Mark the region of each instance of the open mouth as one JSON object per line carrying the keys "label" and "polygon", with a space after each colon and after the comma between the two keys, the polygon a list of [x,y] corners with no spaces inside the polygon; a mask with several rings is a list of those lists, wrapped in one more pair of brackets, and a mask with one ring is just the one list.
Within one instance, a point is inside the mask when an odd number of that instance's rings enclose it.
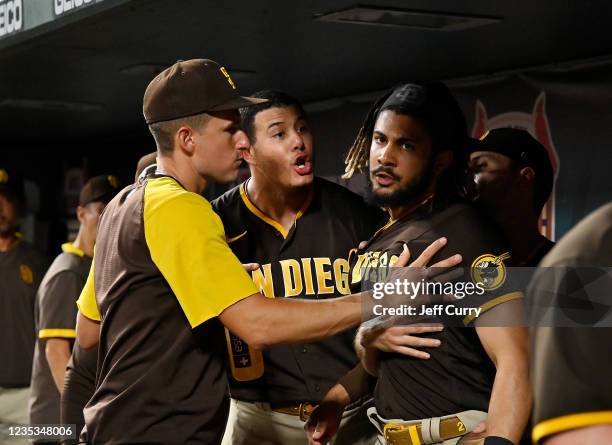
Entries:
{"label": "open mouth", "polygon": [[294,165],[295,171],[300,175],[305,176],[303,175],[308,175],[312,173],[312,163],[309,159],[308,156],[301,156],[296,159],[296,161]]}
{"label": "open mouth", "polygon": [[378,185],[382,186],[384,187],[389,186],[395,182],[396,178],[392,175],[387,173],[381,172],[375,174],[375,179]]}

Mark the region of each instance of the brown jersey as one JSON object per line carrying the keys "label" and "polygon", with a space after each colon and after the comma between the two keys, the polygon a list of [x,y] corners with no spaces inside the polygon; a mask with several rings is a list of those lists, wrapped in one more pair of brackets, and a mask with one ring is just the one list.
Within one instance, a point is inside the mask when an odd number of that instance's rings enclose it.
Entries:
{"label": "brown jersey", "polygon": [[69,341],[71,347],[76,334],[75,330],[77,310],[76,301],[79,296],[84,285],[91,265],[91,258],[87,256],[79,249],[70,243],[65,243],[62,247],[63,252],[56,258],[45,275],[38,291],[35,312],[38,339],[36,343],[32,373],[30,405],[29,404],[30,424],[56,424],[60,422],[60,395],[54,380],[45,354],[46,342],[50,339],[57,338]]}
{"label": "brown jersey", "polygon": [[[380,415],[386,418],[410,420],[443,416],[466,410],[487,411],[496,369],[485,351],[473,326],[476,316],[466,311],[465,315],[442,315],[430,321],[445,323],[444,331],[425,336],[441,340],[441,346],[430,351],[431,359],[423,360],[395,353],[381,353],[379,371],[375,391],[375,404]],[[470,272],[486,261],[493,263],[498,259],[496,268],[490,268],[498,277],[486,285],[483,293],[464,297],[453,305],[459,308],[479,308],[483,311],[490,310],[500,304],[523,297],[522,292],[507,281],[499,281],[499,277],[508,272],[502,261],[510,258],[506,245],[493,226],[470,206],[460,202],[446,202],[441,199],[429,199],[413,212],[382,227],[356,255],[352,270],[352,284],[358,288],[364,279],[377,280],[373,275],[384,273],[385,268],[394,265],[406,242],[414,259],[431,243],[442,236],[447,237],[447,245],[432,258],[431,264],[458,252],[463,258],[462,266]]]}
{"label": "brown jersey", "polygon": [[97,379],[96,388],[84,411],[87,438],[89,442],[109,444],[132,443],[183,444],[220,442],[228,413],[227,382],[225,372],[226,355],[221,337],[221,326],[216,317],[229,306],[257,292],[256,287],[226,243],[223,225],[209,203],[202,196],[186,191],[172,176],[152,175],[123,190],[109,203],[101,217],[92,270],[78,303],[81,313],[89,318],[101,320]]}
{"label": "brown jersey", "polygon": [[[292,228],[288,231],[261,212],[249,198],[244,183],[231,190],[212,203],[224,223],[230,247],[243,263],[258,263],[262,266],[251,274],[253,279],[267,297],[318,299],[334,298],[350,293],[348,256],[350,250],[371,236],[382,217],[382,212],[365,204],[362,198],[343,187],[320,178],[314,179],[312,200],[298,215]],[[354,329],[317,342],[273,347],[263,351],[264,371],[260,378],[250,381],[230,380],[231,396],[240,400],[276,403],[293,402],[318,402],[336,381],[358,363],[353,347]]]}
{"label": "brown jersey", "polygon": [[28,243],[20,240],[15,247],[7,252],[0,252],[0,353],[3,363],[0,367],[0,387],[10,388],[27,387],[30,383],[31,374],[36,337],[36,331],[34,317],[35,299],[37,290],[48,264],[44,258]]}
{"label": "brown jersey", "polygon": [[612,341],[612,327],[595,327],[602,317],[610,315],[610,305],[581,298],[587,294],[579,292],[586,281],[572,284],[571,275],[586,274],[597,277],[596,289],[602,289],[602,285],[612,289],[611,269],[612,265],[612,204],[607,204],[584,219],[562,238],[543,260],[528,289],[528,307],[536,308],[551,304],[555,307],[568,309],[568,315],[574,310],[581,316],[574,319],[572,325],[581,323],[583,327],[568,327],[534,326],[531,333],[532,349],[531,364],[534,387],[533,440],[536,444],[551,435],[578,428],[604,424],[612,424],[612,382],[610,378]]}

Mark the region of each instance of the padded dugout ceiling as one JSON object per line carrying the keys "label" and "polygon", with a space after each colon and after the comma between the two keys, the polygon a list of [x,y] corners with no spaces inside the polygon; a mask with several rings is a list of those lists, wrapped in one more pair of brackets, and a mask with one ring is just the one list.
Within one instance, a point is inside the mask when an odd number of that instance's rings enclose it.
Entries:
{"label": "padded dugout ceiling", "polygon": [[68,144],[115,134],[142,133],[141,99],[146,85],[154,73],[154,67],[193,57],[210,57],[243,74],[234,76],[242,94],[266,87],[285,89],[307,103],[381,89],[405,79],[449,79],[612,54],[612,35],[608,21],[612,13],[612,2],[591,1],[587,10],[582,2],[560,2],[553,0],[502,2],[467,0],[410,0],[366,1],[361,4],[445,13],[501,18],[497,23],[454,32],[432,31],[398,27],[365,26],[314,20],[318,15],[355,5],[347,1],[292,1],[269,0],[220,2],[207,0],[134,0],[127,2],[105,0],[88,10],[78,11],[74,18],[34,32],[28,31],[10,41],[0,41],[0,104],[0,126],[3,140],[19,145],[61,141]]}

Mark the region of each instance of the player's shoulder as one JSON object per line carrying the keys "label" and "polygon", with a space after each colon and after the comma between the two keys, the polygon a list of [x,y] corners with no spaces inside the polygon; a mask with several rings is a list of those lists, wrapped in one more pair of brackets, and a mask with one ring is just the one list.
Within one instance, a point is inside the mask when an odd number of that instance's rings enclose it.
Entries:
{"label": "player's shoulder", "polygon": [[505,254],[509,250],[507,241],[498,227],[488,216],[466,201],[458,200],[444,209],[442,217],[436,226],[436,230],[440,236],[447,237],[449,249],[462,254],[465,260],[485,254],[498,255]]}
{"label": "player's shoulder", "polygon": [[316,194],[321,200],[323,204],[335,209],[336,212],[343,210],[346,210],[354,212],[366,212],[372,208],[367,205],[362,196],[357,194],[345,187],[341,185],[320,177],[315,177],[314,184]]}
{"label": "player's shoulder", "polygon": [[19,245],[15,248],[18,249],[18,253],[17,257],[19,261],[39,270],[46,268],[49,264],[48,258],[44,255],[35,247],[29,242],[23,239],[19,241]]}
{"label": "player's shoulder", "polygon": [[148,178],[145,183],[144,199],[145,213],[150,215],[162,209],[166,211],[175,212],[175,217],[180,217],[182,211],[191,213],[195,210],[198,211],[207,212],[211,210],[211,205],[205,198],[198,194],[187,190],[174,178],[167,176],[161,176]]}
{"label": "player's shoulder", "polygon": [[496,225],[486,214],[464,200],[459,200],[447,206],[449,207],[445,210],[447,217],[441,221],[441,224],[452,228],[454,232],[476,235],[484,235],[498,239],[502,238],[501,233]]}
{"label": "player's shoulder", "polygon": [[596,266],[612,266],[612,202],[593,211],[561,238],[541,262],[541,266],[556,266],[573,265]]}
{"label": "player's shoulder", "polygon": [[78,275],[83,275],[83,271],[88,270],[90,262],[87,257],[81,256],[79,254],[67,251],[63,251],[55,258],[49,270],[57,274],[59,273],[66,272],[74,273]]}
{"label": "player's shoulder", "polygon": [[219,214],[225,213],[229,210],[237,208],[240,204],[241,200],[241,188],[243,184],[240,184],[227,191],[217,198],[212,201],[211,204],[214,211]]}

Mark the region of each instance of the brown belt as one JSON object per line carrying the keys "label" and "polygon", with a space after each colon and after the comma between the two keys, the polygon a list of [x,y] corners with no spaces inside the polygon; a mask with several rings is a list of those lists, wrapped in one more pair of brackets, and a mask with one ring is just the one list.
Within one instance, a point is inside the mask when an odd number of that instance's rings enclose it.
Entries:
{"label": "brown belt", "polygon": [[[396,423],[385,423],[383,430],[385,439],[388,445],[423,445],[422,424],[404,425]],[[439,432],[441,440],[446,440],[461,436],[468,433],[465,426],[461,420],[457,416],[441,420],[439,426]]]}
{"label": "brown belt", "polygon": [[272,404],[270,407],[272,411],[276,412],[290,415],[297,416],[303,421],[307,421],[314,410],[318,405],[312,404],[313,403],[303,402],[305,403],[283,404]]}

